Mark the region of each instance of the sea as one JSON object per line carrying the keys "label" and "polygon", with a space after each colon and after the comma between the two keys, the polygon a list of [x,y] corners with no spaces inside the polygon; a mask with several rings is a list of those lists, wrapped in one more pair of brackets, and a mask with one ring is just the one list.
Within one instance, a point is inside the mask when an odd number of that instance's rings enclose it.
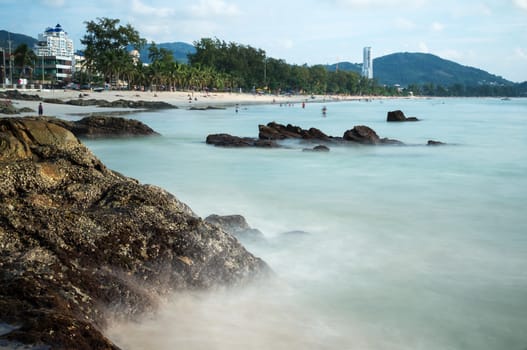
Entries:
{"label": "sea", "polygon": [[[161,186],[189,205],[198,216],[242,214],[251,227],[261,230],[266,239],[241,242],[254,254],[267,262],[276,277],[247,286],[172,294],[161,302],[158,310],[137,320],[116,322],[106,331],[109,338],[124,349],[249,349],[482,350],[527,350],[527,99],[473,98],[418,98],[328,102],[309,100],[304,109],[300,104],[254,105],[202,111],[183,109],[146,112],[131,115],[162,134],[155,137],[84,141],[108,167],[145,183]],[[331,146],[328,153],[302,152],[302,148],[314,146],[291,141],[281,149],[220,148],[205,144],[207,134],[220,133],[252,137],[258,136],[258,125],[273,121],[307,128],[314,127],[336,137],[357,125],[371,126],[379,136],[403,141],[404,146]],[[401,110],[408,116],[419,117],[419,122],[386,123],[387,111]],[[427,146],[428,139],[444,142],[445,146]],[[327,115],[320,112],[326,105]]]}

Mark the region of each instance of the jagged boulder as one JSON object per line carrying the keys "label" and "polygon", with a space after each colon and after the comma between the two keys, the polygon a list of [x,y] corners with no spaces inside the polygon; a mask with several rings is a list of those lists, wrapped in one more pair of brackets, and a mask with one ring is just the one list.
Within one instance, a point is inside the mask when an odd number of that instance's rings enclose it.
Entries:
{"label": "jagged boulder", "polygon": [[303,129],[301,127],[288,124],[286,126],[275,122],[271,122],[266,125],[259,125],[259,139],[266,140],[273,140],[296,139],[313,140],[326,141],[330,140],[330,137],[318,129],[314,128],[310,128],[309,130]]}
{"label": "jagged boulder", "polygon": [[158,297],[175,290],[211,287],[215,285],[244,283],[269,271],[266,264],[246,251],[232,235],[200,219],[184,204],[167,192],[154,186],[145,185],[106,168],[71,132],[49,121],[23,118],[0,118],[0,262],[0,322],[3,326],[0,341],[3,345],[17,342],[56,349],[118,349],[103,335],[108,313],[128,318],[156,307]]}

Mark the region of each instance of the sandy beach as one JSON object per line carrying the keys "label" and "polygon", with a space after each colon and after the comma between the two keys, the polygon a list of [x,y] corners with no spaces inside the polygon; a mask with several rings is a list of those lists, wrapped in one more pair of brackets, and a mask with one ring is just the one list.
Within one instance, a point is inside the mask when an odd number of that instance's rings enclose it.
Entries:
{"label": "sandy beach", "polygon": [[[65,101],[77,99],[82,95],[82,99],[94,99],[110,101],[120,100],[165,102],[182,109],[212,107],[233,107],[237,105],[271,104],[320,103],[326,103],[351,100],[372,99],[372,97],[360,96],[328,96],[319,95],[315,96],[295,95],[288,96],[284,95],[262,95],[247,93],[224,93],[214,92],[210,93],[181,91],[169,92],[164,91],[158,92],[147,92],[110,90],[101,92],[69,90],[40,90],[20,89],[21,93],[39,96],[43,99],[57,99]],[[121,108],[108,108],[92,106],[75,106],[63,104],[43,103],[44,115],[50,116],[63,117],[80,115],[92,113],[119,112],[126,112],[137,111],[137,109]],[[30,101],[12,100],[15,107],[19,109],[25,107],[32,108],[36,112],[19,114],[19,116],[36,115],[39,101]]]}

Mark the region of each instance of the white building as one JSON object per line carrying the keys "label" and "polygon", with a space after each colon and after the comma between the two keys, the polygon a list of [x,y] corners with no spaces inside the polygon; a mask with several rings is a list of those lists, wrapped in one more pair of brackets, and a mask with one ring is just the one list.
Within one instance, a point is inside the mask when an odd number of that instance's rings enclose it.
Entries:
{"label": "white building", "polygon": [[74,54],[73,40],[69,39],[67,34],[58,23],[54,28],[49,27],[42,33],[38,37],[39,42],[35,46],[34,50],[41,63],[40,68],[37,63],[36,73],[44,76],[43,80],[67,81],[71,79],[73,70]]}
{"label": "white building", "polygon": [[363,52],[363,59],[362,76],[367,78],[369,79],[373,79],[373,62],[371,52],[371,47],[364,47]]}

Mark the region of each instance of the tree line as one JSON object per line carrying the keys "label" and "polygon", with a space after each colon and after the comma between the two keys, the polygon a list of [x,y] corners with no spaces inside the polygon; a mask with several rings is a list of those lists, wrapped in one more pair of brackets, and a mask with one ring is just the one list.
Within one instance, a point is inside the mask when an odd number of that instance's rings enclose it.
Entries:
{"label": "tree line", "polygon": [[331,72],[321,65],[310,66],[289,64],[283,60],[267,57],[265,51],[246,45],[223,41],[216,38],[203,38],[193,44],[197,51],[189,56],[189,64],[178,63],[174,60],[172,52],[152,43],[149,48],[150,65],[145,65],[129,52],[131,47],[138,51],[147,43],[131,25],[121,26],[118,19],[98,18],[97,21],[86,22],[87,33],[80,42],[85,46],[86,71],[75,78],[81,83],[86,80],[94,80],[97,76],[106,82],[127,81],[131,87],[138,87],[177,90],[185,89],[232,91],[245,91],[279,93],[329,94],[392,94],[397,91],[377,85],[375,81],[364,78],[355,72],[345,71]]}

